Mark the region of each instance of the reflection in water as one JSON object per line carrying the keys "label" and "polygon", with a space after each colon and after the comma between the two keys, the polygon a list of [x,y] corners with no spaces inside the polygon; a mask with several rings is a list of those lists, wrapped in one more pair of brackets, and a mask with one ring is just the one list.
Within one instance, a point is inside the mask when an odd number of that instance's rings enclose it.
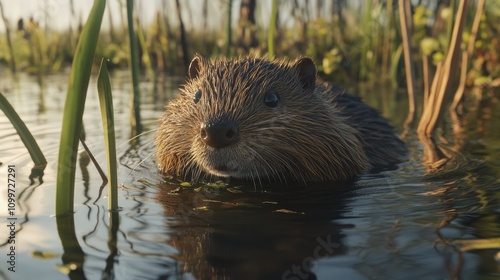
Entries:
{"label": "reflection in water", "polygon": [[29,177],[31,185],[36,184],[35,179],[38,179],[38,184],[42,184],[43,183],[43,179],[44,171],[46,167],[46,164],[45,164],[41,166],[39,166],[35,165],[32,169],[30,174]]}
{"label": "reflection in water", "polygon": [[74,215],[65,215],[63,216],[57,216],[56,219],[57,225],[57,229],[62,245],[64,252],[62,256],[62,260],[63,266],[67,268],[66,270],[70,279],[86,279],[83,268],[85,257],[84,253],[79,243],[75,230]]}
{"label": "reflection in water", "polygon": [[450,168],[449,166],[445,167],[449,162],[460,163],[453,168],[461,168],[460,164],[466,163],[468,161],[462,157],[470,151],[478,148],[469,146],[477,139],[471,139],[470,131],[480,132],[480,137],[484,137],[488,134],[488,130],[487,126],[491,125],[491,114],[492,108],[497,101],[492,103],[482,99],[480,102],[474,104],[471,111],[466,113],[459,114],[455,111],[451,109],[449,117],[449,127],[445,124],[445,129],[450,130],[446,137],[439,134],[433,137],[428,137],[419,135],[419,139],[424,148],[423,153],[422,162],[427,165],[427,172],[432,173],[443,171]]}
{"label": "reflection in water", "polygon": [[[83,204],[87,204],[91,199],[90,195],[89,197],[90,176],[88,169],[88,166],[90,162],[90,157],[89,157],[87,152],[86,151],[82,151],[79,155],[78,159],[81,172],[82,176],[82,181],[84,189],[83,195],[84,195],[86,199],[83,203]],[[89,212],[90,215],[90,206],[88,206]]]}
{"label": "reflection in water", "polygon": [[[46,100],[43,112],[39,112],[40,98],[32,97],[38,86],[36,77],[23,77],[15,94],[7,96],[33,133],[47,157],[48,165],[43,174],[29,179],[32,162],[24,147],[4,116],[0,113],[0,126],[8,128],[0,132],[2,143],[0,173],[5,172],[5,166],[12,163],[19,167],[18,238],[20,245],[18,255],[23,268],[16,276],[20,279],[37,279],[42,275],[48,279],[216,279],[461,279],[493,278],[500,273],[498,263],[494,258],[498,251],[497,247],[469,250],[462,241],[477,241],[497,240],[500,235],[498,207],[500,203],[500,156],[499,103],[494,98],[481,103],[478,110],[444,120],[442,134],[434,143],[445,160],[433,170],[422,160],[423,146],[415,134],[409,133],[406,138],[411,160],[395,171],[364,175],[352,185],[309,186],[305,189],[276,189],[271,192],[235,184],[222,188],[175,187],[166,183],[157,172],[154,158],[153,134],[142,135],[129,142],[129,74],[116,72],[112,81],[123,81],[113,84],[120,158],[119,175],[120,181],[119,196],[122,212],[106,212],[106,199],[98,197],[102,181],[84,153],[80,153],[75,192],[75,212],[72,217],[50,218],[54,211],[55,167],[64,89],[68,76],[59,75],[46,83],[42,98]],[[99,163],[104,161],[103,144],[96,92],[89,92],[84,119],[87,132],[87,143]],[[141,103],[145,131],[154,130],[167,96],[162,89],[177,88],[176,83],[165,79],[157,91],[146,89]],[[371,91],[366,94],[400,127],[405,115],[406,101],[398,99],[394,92],[383,91],[387,98]],[[63,258],[35,258],[35,251]],[[0,277],[14,279],[0,268]],[[2,255],[5,251],[5,243],[0,249]],[[5,240],[0,230],[1,244]]]}
{"label": "reflection in water", "polygon": [[117,235],[119,227],[119,211],[114,211],[109,213],[110,218],[108,232],[108,244],[109,254],[106,260],[106,265],[103,272],[101,279],[115,279],[114,266],[118,254],[117,239]]}
{"label": "reflection in water", "polygon": [[166,217],[177,217],[167,223],[172,231],[169,243],[181,251],[176,258],[183,263],[182,271],[191,272],[198,279],[283,279],[317,279],[312,271],[317,259],[345,254],[346,249],[341,243],[343,229],[352,227],[352,225],[340,224],[336,222],[344,211],[345,203],[353,193],[351,186],[329,186],[311,187],[301,190],[291,190],[284,192],[253,192],[245,191],[234,194],[226,189],[205,189],[199,190],[191,188],[176,189],[168,185],[159,185],[160,192],[158,198],[164,207]]}

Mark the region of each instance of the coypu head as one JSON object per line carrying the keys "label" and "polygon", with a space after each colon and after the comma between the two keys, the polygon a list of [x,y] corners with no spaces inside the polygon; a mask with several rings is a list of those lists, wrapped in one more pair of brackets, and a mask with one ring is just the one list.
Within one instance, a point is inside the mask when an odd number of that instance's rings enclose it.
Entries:
{"label": "coypu head", "polygon": [[356,132],[336,110],[335,106],[325,101],[324,87],[316,82],[316,68],[311,58],[301,58],[292,62],[254,58],[234,60],[224,59],[209,61],[197,56],[191,61],[187,82],[181,90],[180,96],[168,105],[160,123],[156,138],[158,166],[162,172],[177,175],[191,175],[195,178],[208,174],[225,177],[259,180],[264,179],[284,181],[326,181],[351,179],[370,166]]}

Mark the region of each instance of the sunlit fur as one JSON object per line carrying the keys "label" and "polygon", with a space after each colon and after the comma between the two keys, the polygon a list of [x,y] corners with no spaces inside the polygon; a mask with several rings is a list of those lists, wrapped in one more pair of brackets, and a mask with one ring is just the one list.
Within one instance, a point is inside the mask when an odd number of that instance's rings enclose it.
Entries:
{"label": "sunlit fur", "polygon": [[[168,105],[160,123],[156,138],[157,152],[157,160],[160,170],[165,173],[184,176],[189,175],[195,179],[208,175],[226,176],[257,180],[300,181],[304,182],[311,181],[345,180],[352,178],[371,167],[370,161],[364,149],[360,132],[349,124],[349,119],[335,103],[325,90],[327,84],[316,80],[316,89],[303,89],[298,77],[297,61],[271,60],[259,58],[205,60],[201,58],[198,76],[188,80],[182,89],[180,96]],[[210,118],[224,114],[239,125],[239,139],[237,143],[223,148],[213,148],[204,143],[199,135],[201,125]],[[265,105],[264,98],[269,91],[274,91],[280,96],[281,104],[273,109]],[[196,104],[192,98],[197,90],[203,91],[201,98]],[[216,166],[231,166],[230,171],[225,172],[217,171]]]}

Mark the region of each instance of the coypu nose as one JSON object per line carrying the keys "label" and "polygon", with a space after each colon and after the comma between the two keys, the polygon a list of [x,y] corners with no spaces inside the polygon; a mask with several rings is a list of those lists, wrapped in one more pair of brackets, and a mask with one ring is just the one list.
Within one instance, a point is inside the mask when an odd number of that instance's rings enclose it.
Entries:
{"label": "coypu nose", "polygon": [[221,117],[213,118],[206,122],[201,125],[200,136],[203,142],[212,147],[217,148],[222,148],[230,145],[235,143],[238,139],[239,133],[239,129],[235,122],[231,121],[228,117],[223,116]]}

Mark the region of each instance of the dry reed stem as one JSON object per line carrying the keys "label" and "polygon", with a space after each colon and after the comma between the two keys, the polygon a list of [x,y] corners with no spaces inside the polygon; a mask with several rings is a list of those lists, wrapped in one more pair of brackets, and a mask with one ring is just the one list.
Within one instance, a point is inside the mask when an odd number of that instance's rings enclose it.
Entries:
{"label": "dry reed stem", "polygon": [[413,64],[411,56],[411,48],[410,44],[411,30],[411,12],[408,6],[410,3],[404,0],[399,0],[400,13],[399,13],[404,54],[405,68],[407,84],[409,110],[407,118],[405,121],[404,126],[407,127],[413,122],[415,111],[415,87],[414,85],[415,81],[415,77]]}
{"label": "dry reed stem", "polygon": [[422,57],[423,73],[423,91],[424,101],[423,105],[424,109],[427,106],[430,92],[430,85],[431,75],[429,67],[429,57],[423,53]]}
{"label": "dry reed stem", "polygon": [[453,101],[450,107],[450,111],[455,111],[458,105],[462,99],[465,88],[468,66],[468,60],[472,57],[472,53],[474,49],[475,41],[480,22],[481,17],[483,13],[484,8],[485,0],[478,0],[477,5],[476,12],[472,27],[467,50],[462,52],[462,58],[461,71],[460,84],[455,93]]}
{"label": "dry reed stem", "polygon": [[449,49],[443,65],[434,78],[431,94],[435,97],[429,100],[429,106],[425,107],[418,128],[419,136],[430,138],[434,130],[442,112],[443,102],[448,88],[450,84],[450,73],[456,63],[462,37],[463,30],[465,23],[468,0],[459,1],[459,5],[456,17],[452,35]]}

